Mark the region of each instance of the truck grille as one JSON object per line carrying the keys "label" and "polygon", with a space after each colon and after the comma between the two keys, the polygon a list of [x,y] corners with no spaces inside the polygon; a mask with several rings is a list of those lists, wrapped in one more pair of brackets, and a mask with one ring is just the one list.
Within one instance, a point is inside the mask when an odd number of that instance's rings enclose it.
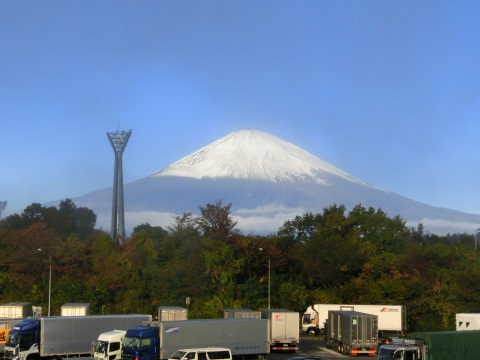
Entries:
{"label": "truck grille", "polygon": [[4,358],[6,360],[11,360],[13,357],[13,352],[11,351],[7,351],[9,350],[5,351]]}

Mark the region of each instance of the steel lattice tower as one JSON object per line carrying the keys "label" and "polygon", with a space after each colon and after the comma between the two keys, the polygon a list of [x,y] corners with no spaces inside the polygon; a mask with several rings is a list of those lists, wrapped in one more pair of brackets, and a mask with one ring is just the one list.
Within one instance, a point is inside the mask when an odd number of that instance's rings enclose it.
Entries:
{"label": "steel lattice tower", "polygon": [[122,157],[124,150],[131,135],[132,131],[117,131],[114,133],[107,133],[107,136],[111,144],[115,154],[114,173],[112,208],[111,233],[112,238],[115,243],[122,244],[125,238],[124,206],[123,185],[123,178]]}
{"label": "steel lattice tower", "polygon": [[0,201],[0,219],[1,221],[2,217],[3,210],[5,210],[7,203],[7,201]]}

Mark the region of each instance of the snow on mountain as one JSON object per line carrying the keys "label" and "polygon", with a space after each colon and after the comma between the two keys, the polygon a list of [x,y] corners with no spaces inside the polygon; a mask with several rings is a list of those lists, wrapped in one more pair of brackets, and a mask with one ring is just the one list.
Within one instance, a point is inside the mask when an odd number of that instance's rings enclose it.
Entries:
{"label": "snow on mountain", "polygon": [[[359,204],[366,208],[371,207],[381,209],[391,217],[399,215],[411,226],[424,225],[426,230],[439,235],[450,233],[471,233],[480,226],[480,216],[432,206],[415,201],[386,190],[382,190],[366,183],[331,165],[298,147],[267,133],[252,130],[233,132],[172,164],[148,176],[124,185],[125,215],[127,230],[148,221],[151,225],[167,227],[173,223],[173,217],[190,212],[198,214],[198,207],[221,200],[225,204],[232,203],[232,216],[238,223],[239,229],[246,233],[272,233],[278,230],[285,222],[305,213],[322,213],[323,209],[333,204],[344,205],[349,210]],[[95,191],[73,200],[79,206],[84,206],[94,210],[98,217],[97,226],[109,230],[111,216],[112,188]]]}
{"label": "snow on mountain", "polygon": [[153,174],[150,176],[166,176],[189,177],[198,179],[215,178],[225,178],[277,182],[312,181],[322,185],[327,184],[326,174],[332,174],[342,178],[365,186],[369,185],[316,157],[301,148],[272,135],[267,133],[253,130],[244,130],[231,133]]}

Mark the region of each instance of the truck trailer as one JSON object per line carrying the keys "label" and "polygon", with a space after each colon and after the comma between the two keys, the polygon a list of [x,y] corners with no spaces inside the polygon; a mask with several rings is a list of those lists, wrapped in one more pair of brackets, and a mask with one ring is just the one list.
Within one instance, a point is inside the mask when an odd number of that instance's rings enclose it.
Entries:
{"label": "truck trailer", "polygon": [[479,359],[480,349],[480,331],[474,330],[469,331],[446,331],[424,332],[416,332],[409,334],[407,339],[393,339],[388,343],[382,343],[378,349],[378,360],[452,360],[456,359],[467,360]]}
{"label": "truck trailer", "polygon": [[52,317],[28,318],[16,324],[10,332],[5,345],[5,360],[40,360],[45,359],[58,360],[64,358],[87,358],[91,360],[92,354],[92,344],[98,337],[100,333],[115,329],[125,330],[130,327],[140,324],[144,321],[151,321],[151,315],[123,315],[62,316]]}
{"label": "truck trailer", "polygon": [[374,305],[352,304],[316,304],[307,308],[302,317],[302,323],[301,328],[303,333],[307,333],[311,335],[325,334],[325,324],[329,310],[345,310],[361,312],[378,316],[378,328],[380,337],[398,336],[404,334],[406,330],[406,314],[405,307],[401,305]]}
{"label": "truck trailer", "polygon": [[409,334],[409,338],[424,342],[423,343],[421,360],[447,360],[455,359],[470,360],[479,359],[480,351],[480,331],[471,330],[473,331],[445,331],[423,332],[415,332]]}
{"label": "truck trailer", "polygon": [[64,316],[82,316],[89,315],[89,303],[67,303],[61,306],[61,315]]}
{"label": "truck trailer", "polygon": [[158,321],[166,321],[187,320],[188,318],[188,314],[187,309],[184,308],[179,306],[160,306],[158,309]]}
{"label": "truck trailer", "polygon": [[339,310],[337,311],[329,311],[327,322],[327,330],[325,336],[325,343],[328,348],[333,348],[342,354],[355,356],[360,355],[364,355],[375,356],[378,343],[378,317],[375,315],[352,311]]}
{"label": "truck trailer", "polygon": [[33,308],[32,303],[28,302],[11,302],[0,305],[0,318],[5,319],[15,319],[13,318],[21,319],[26,318],[33,315]]}
{"label": "truck trailer", "polygon": [[263,319],[251,319],[209,319],[180,321],[148,322],[141,326],[134,327],[127,330],[122,347],[122,360],[166,360],[176,351],[183,348],[196,348],[217,347],[230,349],[233,358],[244,359],[252,358],[259,359],[265,359],[269,352],[268,331],[268,321]]}
{"label": "truck trailer", "polygon": [[480,330],[480,313],[457,313],[456,316],[456,330],[458,331],[471,330]]}
{"label": "truck trailer", "polygon": [[261,313],[262,312],[250,309],[225,309],[224,312],[224,318],[262,318]]}
{"label": "truck trailer", "polygon": [[269,322],[269,342],[271,351],[297,351],[299,347],[300,336],[299,325],[299,313],[293,311],[282,309],[260,309],[261,315],[263,319],[267,319]]}

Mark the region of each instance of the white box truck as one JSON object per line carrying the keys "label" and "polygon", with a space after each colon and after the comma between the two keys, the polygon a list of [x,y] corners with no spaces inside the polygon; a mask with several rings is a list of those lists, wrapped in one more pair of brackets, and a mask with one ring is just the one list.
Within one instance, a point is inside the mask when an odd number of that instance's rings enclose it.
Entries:
{"label": "white box truck", "polygon": [[261,315],[263,319],[269,319],[269,342],[271,351],[297,351],[299,347],[300,334],[299,325],[299,313],[293,311],[282,309],[260,309]]}
{"label": "white box truck", "polygon": [[31,358],[39,360],[46,360],[72,358],[85,358],[91,360],[92,356],[92,345],[101,333],[115,329],[125,330],[130,327],[145,321],[151,321],[151,315],[124,315],[117,315],[63,316],[53,317],[28,318],[16,324],[10,332],[5,345],[5,360],[25,360]]}
{"label": "white box truck", "polygon": [[378,325],[379,337],[397,336],[406,333],[406,314],[405,307],[401,305],[375,305],[353,304],[317,304],[308,307],[302,317],[302,321],[301,328],[303,333],[307,333],[311,335],[316,335],[325,332],[325,323],[328,317],[328,312],[340,310],[355,311],[361,312],[378,316]]}

